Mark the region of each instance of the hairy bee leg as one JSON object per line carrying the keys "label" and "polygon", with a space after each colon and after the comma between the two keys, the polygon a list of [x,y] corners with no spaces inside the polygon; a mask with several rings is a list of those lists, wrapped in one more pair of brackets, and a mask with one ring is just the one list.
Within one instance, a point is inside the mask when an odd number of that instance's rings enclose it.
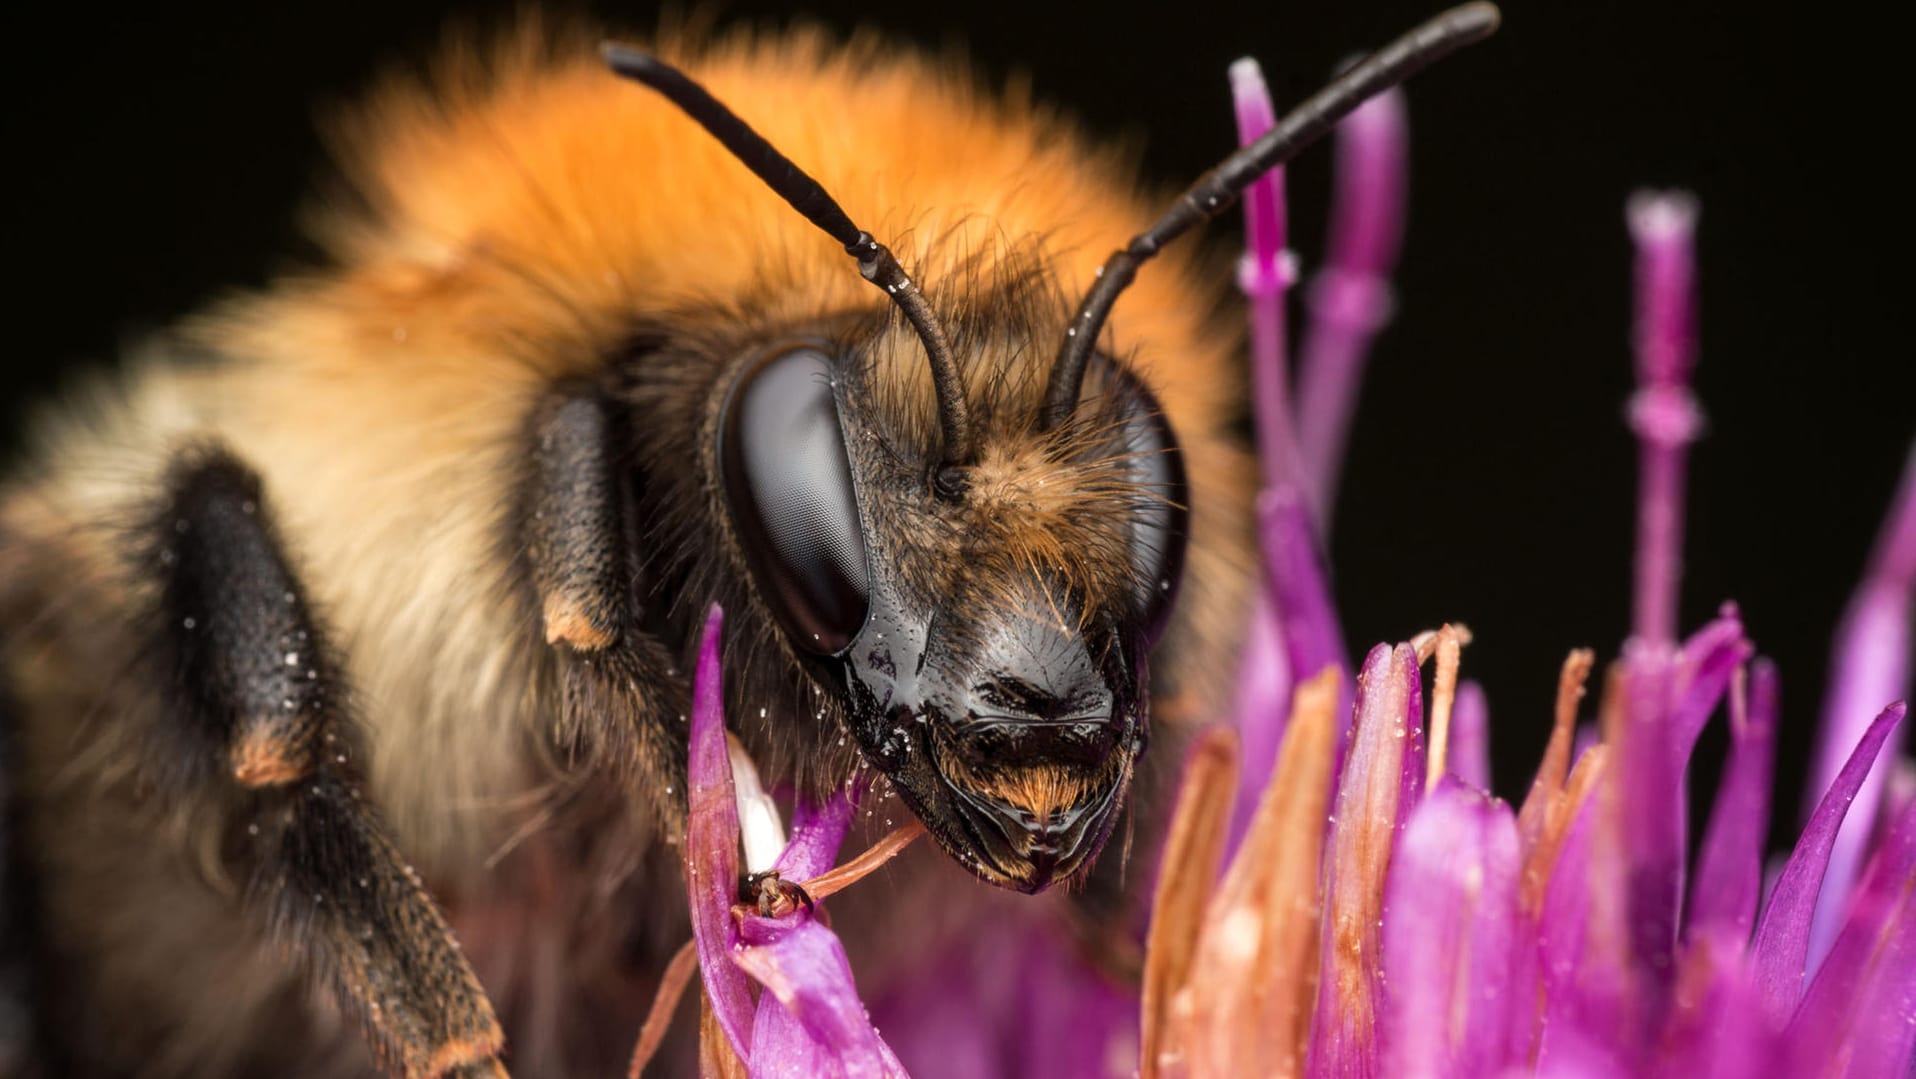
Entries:
{"label": "hairy bee leg", "polygon": [[277,540],[253,472],[219,451],[200,451],[177,463],[159,527],[166,576],[160,593],[176,693],[175,724],[209,739],[204,758],[222,762],[229,781],[248,794],[254,813],[247,828],[256,862],[251,900],[266,910],[278,934],[326,975],[349,1010],[357,1014],[381,1061],[403,1075],[498,1074],[503,1035],[481,987],[436,907],[350,779],[351,739],[340,678],[309,603]]}
{"label": "hairy bee leg", "polygon": [[255,895],[269,910],[276,929],[316,960],[366,1027],[381,1059],[405,1076],[503,1075],[497,1061],[505,1040],[484,992],[419,880],[350,785],[324,765],[278,799],[267,800],[258,822],[261,860]]}
{"label": "hairy bee leg", "polygon": [[622,542],[621,504],[608,455],[611,428],[604,404],[594,396],[562,397],[549,406],[538,427],[531,519],[526,532],[534,582],[541,600],[546,642],[584,652],[598,652],[616,643],[627,628],[625,610],[629,598],[628,549]]}
{"label": "hairy bee leg", "polygon": [[660,820],[676,820],[686,758],[683,681],[666,647],[637,626],[636,551],[626,495],[613,458],[614,428],[605,402],[594,394],[555,397],[537,419],[525,530],[527,558],[542,613],[546,640],[559,654],[563,692],[558,741],[563,749],[619,774],[653,780],[644,790]]}

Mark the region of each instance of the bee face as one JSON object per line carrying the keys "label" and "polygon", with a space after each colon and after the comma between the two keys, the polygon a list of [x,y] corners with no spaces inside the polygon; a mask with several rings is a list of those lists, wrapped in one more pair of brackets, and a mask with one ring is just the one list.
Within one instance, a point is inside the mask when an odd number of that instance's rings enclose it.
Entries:
{"label": "bee face", "polygon": [[1182,467],[1175,439],[1149,391],[1114,363],[1101,359],[1094,409],[1065,429],[1039,430],[1037,380],[1017,378],[1016,348],[986,348],[966,365],[994,372],[971,402],[981,439],[976,461],[953,470],[913,415],[911,393],[889,385],[885,349],[911,347],[902,334],[874,348],[803,339],[768,348],[744,364],[721,411],[718,456],[726,504],[757,592],[816,681],[833,694],[866,761],[887,777],[948,853],[988,882],[1032,892],[1083,870],[1109,835],[1147,737],[1143,666],[1176,587],[1184,544]]}
{"label": "bee face", "polygon": [[[1117,299],[1168,242],[1221,211],[1251,183],[1371,96],[1443,53],[1493,32],[1498,16],[1491,5],[1466,5],[1358,64],[1275,127],[1207,173],[1152,225],[1106,259],[1075,312],[1052,321],[1059,344],[1034,401],[1031,382],[1010,377],[1037,364],[999,363],[981,407],[966,376],[980,366],[898,260],[814,179],[689,76],[645,51],[609,44],[604,54],[612,69],[664,96],[855,261],[861,277],[882,289],[921,344],[937,423],[908,425],[901,439],[884,405],[903,399],[874,382],[868,354],[812,340],[768,349],[744,366],[720,410],[719,488],[756,591],[796,652],[841,693],[849,725],[867,761],[889,777],[947,851],[988,881],[1033,892],[1079,871],[1108,837],[1144,743],[1143,662],[1182,566],[1184,482],[1177,440],[1151,396],[1096,344]],[[979,303],[980,341],[1011,342],[1009,357],[1029,356],[1034,334],[994,322],[996,310],[1018,305]]]}

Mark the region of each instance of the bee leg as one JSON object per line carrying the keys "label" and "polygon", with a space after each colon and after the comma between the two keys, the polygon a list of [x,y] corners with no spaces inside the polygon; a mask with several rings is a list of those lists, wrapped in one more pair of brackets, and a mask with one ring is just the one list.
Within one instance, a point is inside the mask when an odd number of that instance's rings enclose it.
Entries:
{"label": "bee leg", "polygon": [[160,603],[168,628],[161,635],[175,697],[171,727],[205,741],[200,760],[222,766],[228,791],[253,810],[247,830],[254,866],[250,900],[266,912],[279,937],[327,978],[348,1011],[356,1014],[382,1063],[406,1077],[504,1073],[498,1062],[504,1037],[481,987],[431,898],[352,782],[352,733],[343,704],[342,680],[302,588],[281,550],[254,474],[234,458],[215,450],[195,452],[176,464],[157,530],[165,574]]}
{"label": "bee leg", "polygon": [[537,418],[531,474],[525,500],[525,545],[532,583],[541,607],[546,641],[557,651],[561,669],[562,711],[556,736],[564,752],[633,782],[631,788],[649,797],[656,820],[674,821],[682,818],[686,745],[684,682],[668,649],[638,625],[638,557],[625,482],[615,467],[613,425],[604,400],[593,394],[555,397]]}

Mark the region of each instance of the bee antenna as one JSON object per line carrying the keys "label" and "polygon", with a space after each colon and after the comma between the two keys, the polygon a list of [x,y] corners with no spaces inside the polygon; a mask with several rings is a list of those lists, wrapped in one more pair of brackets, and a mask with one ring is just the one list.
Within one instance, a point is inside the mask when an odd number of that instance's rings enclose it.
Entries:
{"label": "bee antenna", "polygon": [[[944,440],[942,463],[947,470],[969,464],[972,454],[969,411],[961,377],[949,341],[924,296],[887,247],[856,226],[836,200],[823,187],[697,82],[675,67],[642,50],[613,42],[602,45],[602,56],[615,73],[653,88],[695,121],[799,213],[838,242],[857,260],[860,275],[885,291],[909,321],[925,346],[931,368]],[[939,490],[956,491],[950,473],[941,471]]]}
{"label": "bee antenna", "polygon": [[1290,160],[1362,103],[1459,48],[1491,36],[1501,20],[1495,4],[1479,1],[1444,11],[1356,64],[1279,120],[1266,134],[1234,153],[1195,182],[1157,222],[1107,259],[1069,326],[1050,373],[1040,417],[1041,429],[1049,430],[1064,422],[1075,409],[1094,344],[1117,297],[1134,279],[1140,266],[1183,233],[1230,208],[1244,189],[1272,169]]}

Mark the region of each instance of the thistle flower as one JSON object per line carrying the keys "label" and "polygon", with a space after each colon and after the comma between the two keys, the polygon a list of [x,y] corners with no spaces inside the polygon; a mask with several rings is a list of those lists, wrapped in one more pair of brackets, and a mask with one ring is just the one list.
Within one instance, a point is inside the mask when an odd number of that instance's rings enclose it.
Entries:
{"label": "thistle flower", "polygon": [[[1468,631],[1456,625],[1370,650],[1352,683],[1318,547],[1368,340],[1386,318],[1403,189],[1402,103],[1393,96],[1360,110],[1341,129],[1333,249],[1313,295],[1301,385],[1307,423],[1289,405],[1283,302],[1290,278],[1279,175],[1245,198],[1250,246],[1239,278],[1249,301],[1260,454],[1268,487],[1258,503],[1267,586],[1249,617],[1235,715],[1195,738],[1157,870],[1141,985],[1135,993],[1092,972],[1056,937],[1015,925],[973,944],[971,957],[925,956],[926,980],[877,1005],[918,1075],[1367,1076],[1908,1075],[1916,1049],[1916,773],[1871,767],[1901,727],[1916,560],[1916,451],[1864,582],[1840,629],[1811,806],[1801,837],[1765,892],[1763,859],[1778,722],[1777,670],[1757,655],[1734,605],[1683,640],[1676,633],[1685,448],[1700,426],[1688,379],[1695,360],[1693,202],[1683,195],[1638,195],[1626,214],[1638,249],[1637,393],[1627,410],[1642,456],[1633,632],[1602,676],[1594,723],[1578,730],[1595,653],[1573,651],[1562,666],[1550,740],[1525,798],[1515,807],[1488,793],[1488,716],[1481,689],[1458,677]],[[898,1076],[905,1070],[860,1004],[843,950],[811,905],[911,841],[905,829],[839,871],[825,872],[845,838],[859,789],[798,806],[789,842],[743,754],[728,752],[719,705],[716,609],[703,640],[694,706],[687,867],[707,1016],[702,1044],[706,1074]],[[1717,713],[1729,723],[1730,756],[1693,860],[1683,784],[1700,733]],[[1272,111],[1254,64],[1231,69],[1242,138],[1256,138]],[[750,868],[800,882],[797,902],[739,902],[739,844]],[[675,992],[670,974],[633,1069],[655,1043]],[[673,968],[689,977],[693,944]]]}
{"label": "thistle flower", "polygon": [[[1450,627],[1401,646],[1374,648],[1363,665],[1345,753],[1325,734],[1339,677],[1334,659],[1283,708],[1245,701],[1237,715],[1247,746],[1284,731],[1270,783],[1253,763],[1246,776],[1262,790],[1257,817],[1241,840],[1227,842],[1225,778],[1238,769],[1233,737],[1214,732],[1193,752],[1161,871],[1143,996],[1145,1075],[1608,1075],[1907,1074],[1916,1037],[1916,804],[1905,798],[1875,821],[1857,791],[1906,710],[1889,702],[1906,670],[1908,598],[1916,560],[1916,459],[1839,645],[1837,701],[1878,698],[1859,739],[1853,713],[1830,717],[1823,754],[1843,756],[1757,917],[1776,723],[1776,671],[1754,655],[1734,606],[1679,645],[1674,638],[1684,450],[1699,425],[1687,380],[1694,358],[1691,244],[1696,207],[1686,196],[1638,195],[1627,214],[1639,251],[1638,393],[1628,413],[1643,451],[1634,633],[1606,676],[1596,741],[1572,756],[1573,731],[1593,655],[1574,652],[1564,666],[1551,745],[1520,811],[1454,774],[1447,757],[1463,634]],[[1297,473],[1272,470],[1263,506],[1270,592],[1279,608],[1322,596],[1306,513],[1292,489]],[[1684,776],[1699,733],[1721,705],[1728,711],[1733,747],[1693,875],[1688,870]],[[1297,669],[1299,647],[1326,650],[1322,614],[1281,624],[1244,662]],[[1472,691],[1458,742],[1473,778],[1483,775],[1482,699]],[[1827,869],[1844,834],[1866,865],[1854,889]],[[1829,958],[1818,967],[1811,952],[1813,919],[1838,910]],[[1429,713],[1421,702],[1420,660],[1437,660]],[[1236,849],[1215,885],[1221,852]]]}

